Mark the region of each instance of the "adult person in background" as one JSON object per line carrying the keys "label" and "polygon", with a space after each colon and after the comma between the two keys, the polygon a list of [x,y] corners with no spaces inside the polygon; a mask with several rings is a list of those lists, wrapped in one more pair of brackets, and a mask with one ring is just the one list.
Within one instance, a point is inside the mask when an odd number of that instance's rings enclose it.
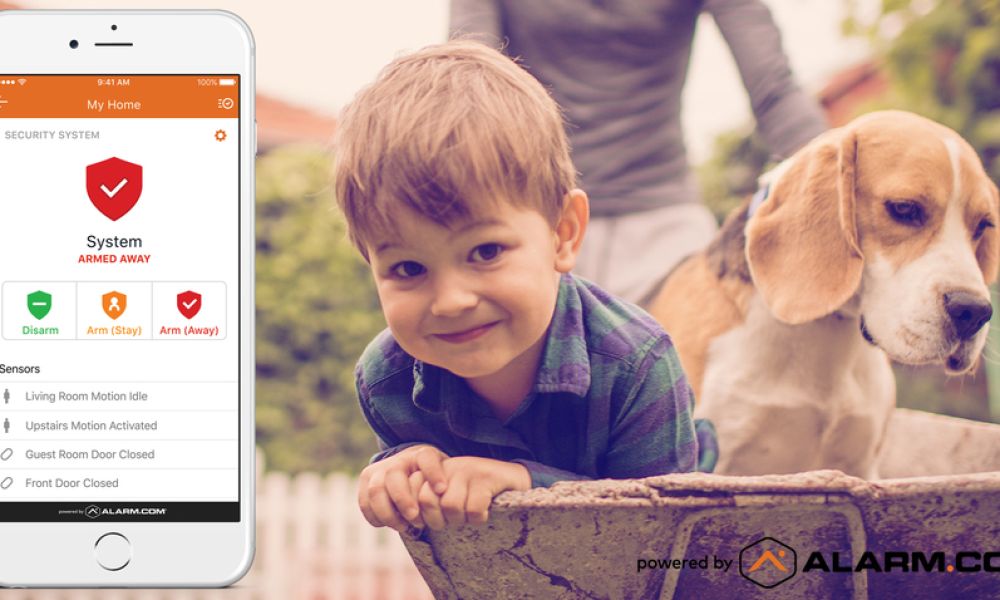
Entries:
{"label": "adult person in background", "polygon": [[698,15],[704,10],[712,15],[735,58],[760,131],[773,153],[784,158],[828,127],[818,104],[795,83],[781,44],[780,34],[767,7],[759,0],[451,0],[450,35],[476,39],[521,59],[521,64],[549,89],[565,113],[574,162],[581,173],[581,187],[590,195],[591,221],[575,272],[621,297],[639,303],[646,301],[672,269],[684,257],[705,247],[718,229],[713,215],[701,202],[699,187],[687,161],[680,118],[682,88],[686,77]]}

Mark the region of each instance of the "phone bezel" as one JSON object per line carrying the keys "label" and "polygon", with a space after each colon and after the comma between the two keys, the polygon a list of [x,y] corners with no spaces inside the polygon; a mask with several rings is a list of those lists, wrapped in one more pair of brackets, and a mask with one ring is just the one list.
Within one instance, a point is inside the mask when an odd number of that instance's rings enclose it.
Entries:
{"label": "phone bezel", "polygon": [[[130,522],[0,523],[0,587],[211,587],[228,585],[240,579],[252,565],[255,541],[254,350],[254,250],[255,50],[251,29],[237,15],[224,11],[192,10],[64,10],[0,11],[0,72],[22,74],[238,74],[240,78],[240,221],[241,288],[240,293],[240,522],[216,523],[136,523]],[[96,539],[109,532],[121,532],[132,541],[132,560],[126,568],[112,572],[99,567],[93,553]],[[132,47],[94,47],[95,41],[133,41]],[[69,48],[71,38],[81,41],[76,49]]]}

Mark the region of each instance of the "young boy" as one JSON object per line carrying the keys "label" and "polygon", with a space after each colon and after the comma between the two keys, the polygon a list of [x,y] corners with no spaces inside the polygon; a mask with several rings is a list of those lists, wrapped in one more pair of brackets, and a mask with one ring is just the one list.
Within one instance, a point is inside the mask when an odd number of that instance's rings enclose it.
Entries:
{"label": "young boy", "polygon": [[[485,522],[492,497],[504,491],[549,485],[558,480],[642,477],[695,469],[699,446],[691,413],[691,393],[669,338],[651,317],[637,307],[614,299],[593,284],[570,275],[589,219],[587,196],[577,188],[559,109],[539,83],[507,57],[475,42],[452,41],[395,60],[343,111],[335,154],[336,192],[354,243],[371,266],[388,328],[367,347],[355,372],[361,407],[382,448],[360,477],[359,506],[370,524],[402,529]],[[710,426],[698,429],[704,443],[715,444]]]}

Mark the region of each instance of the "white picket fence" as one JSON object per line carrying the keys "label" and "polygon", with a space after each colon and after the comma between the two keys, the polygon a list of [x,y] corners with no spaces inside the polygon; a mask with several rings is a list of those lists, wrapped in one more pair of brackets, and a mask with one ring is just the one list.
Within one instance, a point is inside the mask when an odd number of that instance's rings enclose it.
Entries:
{"label": "white picket fence", "polygon": [[282,473],[268,473],[259,480],[258,499],[257,558],[245,584],[255,593],[254,598],[300,600],[337,600],[341,599],[374,600],[423,600],[433,598],[395,531],[385,528],[375,529],[365,521],[357,507],[356,480],[343,475],[331,475],[325,478],[309,473],[290,478]]}
{"label": "white picket fence", "polygon": [[215,590],[1,590],[0,600],[426,600],[434,598],[414,566],[396,532],[385,528],[374,529],[364,520],[357,507],[355,478],[337,474],[322,477],[312,472],[291,477],[284,473],[272,472],[258,476],[257,503],[257,551],[254,564],[247,577],[230,589]]}

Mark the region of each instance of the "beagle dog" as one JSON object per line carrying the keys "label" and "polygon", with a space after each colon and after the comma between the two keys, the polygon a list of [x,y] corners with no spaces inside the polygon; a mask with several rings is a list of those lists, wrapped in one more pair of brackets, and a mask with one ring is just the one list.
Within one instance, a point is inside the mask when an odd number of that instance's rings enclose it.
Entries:
{"label": "beagle dog", "polygon": [[869,479],[877,478],[876,458],[895,404],[895,382],[889,359],[908,364],[940,364],[950,376],[972,372],[984,347],[992,309],[987,285],[996,279],[1000,254],[1000,196],[972,147],[952,130],[912,113],[890,111],[873,113],[825,133],[760,179],[767,196],[762,202],[748,201],[731,213],[709,248],[678,265],[654,297],[648,309],[671,335],[698,401],[694,414],[714,421],[720,444],[718,473],[746,475],[796,472],[829,468]]}

